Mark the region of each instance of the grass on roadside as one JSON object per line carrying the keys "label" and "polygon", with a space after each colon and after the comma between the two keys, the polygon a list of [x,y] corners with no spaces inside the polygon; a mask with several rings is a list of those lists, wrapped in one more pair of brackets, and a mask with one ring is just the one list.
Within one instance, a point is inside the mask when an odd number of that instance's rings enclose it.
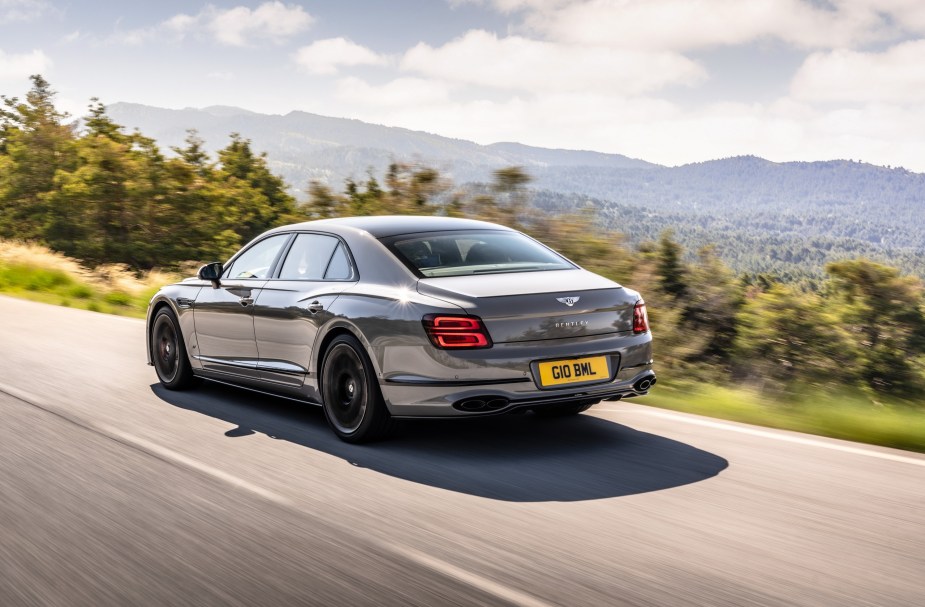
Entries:
{"label": "grass on roadside", "polygon": [[648,395],[636,402],[657,407],[757,425],[789,430],[902,449],[925,452],[925,411],[900,403],[874,403],[859,393],[837,393],[808,390],[788,400],[772,398],[747,388],[660,381]]}
{"label": "grass on roadside", "polygon": [[135,317],[144,317],[148,302],[159,286],[173,281],[176,277],[158,272],[152,272],[140,277],[131,272],[123,266],[109,265],[90,270],[82,266],[76,261],[37,245],[0,241],[0,292],[30,300],[112,314]]}

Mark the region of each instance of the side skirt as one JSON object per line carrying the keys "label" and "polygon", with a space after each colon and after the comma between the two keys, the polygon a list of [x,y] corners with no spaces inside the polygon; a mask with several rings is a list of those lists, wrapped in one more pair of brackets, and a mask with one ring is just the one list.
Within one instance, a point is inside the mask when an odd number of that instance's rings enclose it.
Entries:
{"label": "side skirt", "polygon": [[288,400],[304,404],[317,406],[321,406],[321,403],[309,398],[302,398],[288,394],[283,393],[276,391],[262,389],[249,385],[227,380],[218,379],[212,376],[196,375],[204,380],[269,396]]}

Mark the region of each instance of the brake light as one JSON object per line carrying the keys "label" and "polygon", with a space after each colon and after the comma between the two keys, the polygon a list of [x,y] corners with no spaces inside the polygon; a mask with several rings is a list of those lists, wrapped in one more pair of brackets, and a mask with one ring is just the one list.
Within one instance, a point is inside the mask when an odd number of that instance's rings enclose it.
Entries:
{"label": "brake light", "polygon": [[641,300],[635,304],[633,316],[633,332],[636,334],[641,334],[649,331],[649,324],[645,302]]}
{"label": "brake light", "polygon": [[492,346],[490,337],[481,319],[474,316],[454,316],[430,314],[423,317],[422,323],[427,334],[434,346],[441,349],[488,348]]}

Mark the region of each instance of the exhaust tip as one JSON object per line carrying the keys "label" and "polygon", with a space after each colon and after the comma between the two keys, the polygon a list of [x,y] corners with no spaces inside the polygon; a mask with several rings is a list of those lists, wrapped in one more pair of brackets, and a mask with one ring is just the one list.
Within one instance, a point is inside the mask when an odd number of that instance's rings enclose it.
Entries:
{"label": "exhaust tip", "polygon": [[639,380],[633,385],[633,389],[637,392],[645,392],[649,390],[657,381],[654,375],[643,377],[643,378]]}
{"label": "exhaust tip", "polygon": [[503,397],[487,395],[485,396],[467,398],[456,402],[452,405],[455,409],[468,412],[490,411],[494,411],[506,408],[511,403],[508,399]]}
{"label": "exhaust tip", "polygon": [[486,402],[480,399],[470,399],[458,403],[458,408],[465,411],[477,411],[482,410],[486,408]]}
{"label": "exhaust tip", "polygon": [[501,409],[507,406],[509,402],[506,398],[494,398],[486,402],[487,409],[496,410]]}

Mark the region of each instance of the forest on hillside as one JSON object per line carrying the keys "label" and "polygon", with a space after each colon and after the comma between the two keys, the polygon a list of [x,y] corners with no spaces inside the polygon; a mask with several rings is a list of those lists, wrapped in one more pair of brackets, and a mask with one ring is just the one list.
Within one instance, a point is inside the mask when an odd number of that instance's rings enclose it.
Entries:
{"label": "forest on hillside", "polygon": [[717,212],[701,209],[659,209],[542,189],[532,189],[531,195],[532,204],[548,212],[561,213],[583,208],[592,208],[606,229],[623,234],[629,244],[636,246],[655,239],[667,228],[685,226],[674,235],[691,255],[705,245],[716,244],[718,256],[737,273],[770,275],[783,282],[818,281],[824,278],[827,263],[851,257],[863,257],[900,268],[903,272],[925,278],[925,221],[912,218],[915,213],[925,214],[925,204],[910,205],[905,218],[890,217],[888,226],[874,218],[855,216],[850,207],[817,209],[805,208],[799,211],[726,208]]}
{"label": "forest on hillside", "polygon": [[[476,187],[459,187],[436,169],[418,164],[391,163],[381,179],[347,180],[342,190],[317,180],[305,185],[307,201],[298,203],[283,180],[269,169],[267,156],[254,151],[250,141],[233,133],[214,158],[204,151],[203,142],[194,132],[168,155],[141,132],[127,133],[107,115],[105,105],[94,99],[80,127],[54,107],[55,92],[41,76],[32,77],[33,86],[23,98],[3,96],[0,111],[0,238],[38,242],[90,264],[120,263],[138,271],[196,261],[223,260],[243,244],[270,227],[301,220],[348,215],[427,214],[474,217],[507,225],[528,233],[588,269],[640,290],[647,300],[655,333],[659,366],[673,376],[719,383],[735,380],[785,397],[807,387],[851,389],[881,403],[883,398],[917,407],[925,395],[925,303],[922,280],[894,267],[851,254],[833,259],[823,243],[803,242],[804,253],[817,267],[815,272],[793,276],[733,271],[719,253],[731,244],[727,237],[686,252],[684,246],[698,227],[679,212],[675,228],[634,242],[611,228],[614,218],[603,205],[572,205],[533,199],[530,174],[518,166],[495,170],[492,183]],[[767,246],[779,256],[793,255],[796,248]],[[747,254],[750,243],[738,242]]]}

